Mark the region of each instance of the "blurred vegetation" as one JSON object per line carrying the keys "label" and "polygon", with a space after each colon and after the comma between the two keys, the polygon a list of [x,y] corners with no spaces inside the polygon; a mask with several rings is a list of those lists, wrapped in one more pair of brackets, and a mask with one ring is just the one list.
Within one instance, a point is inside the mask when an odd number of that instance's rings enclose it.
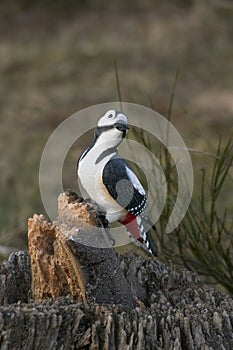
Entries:
{"label": "blurred vegetation", "polygon": [[[103,9],[108,8],[131,8],[133,9],[138,8],[142,8],[144,9],[149,6],[150,8],[154,5],[161,5],[161,1],[157,0],[134,0],[133,2],[129,0],[108,0],[108,2],[101,0],[59,0],[55,1],[51,0],[34,0],[33,2],[29,0],[17,0],[17,7],[22,9],[35,8],[35,6],[44,8],[48,11],[52,10],[53,11],[71,12],[75,9],[82,9],[87,8],[94,9],[98,8]],[[163,6],[173,6],[173,5],[182,7],[182,8],[191,6],[195,1],[193,0],[163,0]],[[6,0],[2,2],[8,3]]]}
{"label": "blurred vegetation", "polygon": [[[170,260],[173,266],[179,268],[184,266],[193,271],[197,272],[204,277],[207,282],[217,285],[233,295],[233,238],[232,201],[225,202],[220,198],[220,194],[230,188],[225,184],[229,179],[231,188],[233,183],[233,133],[225,144],[223,144],[221,137],[215,154],[211,155],[212,161],[212,166],[207,168],[203,167],[200,174],[195,174],[199,187],[196,191],[195,195],[183,220],[175,230],[171,234],[166,234],[166,227],[176,200],[178,189],[178,182],[176,168],[167,150],[162,146],[158,149],[157,145],[144,131],[134,128],[133,132],[135,139],[141,142],[157,156],[164,171],[166,177],[167,189],[167,195],[166,202],[161,215],[156,225],[157,233],[151,231],[151,235],[158,250],[160,260],[166,262]],[[159,191],[155,190],[155,205],[160,199]],[[203,154],[203,156],[211,156],[208,154]],[[156,170],[153,175],[156,177]]]}
{"label": "blurred vegetation", "polygon": [[[220,135],[215,153],[210,153],[195,149],[188,149],[192,152],[196,152],[201,156],[210,158],[211,162],[211,166],[203,166],[198,172],[194,170],[195,179],[197,179],[198,187],[195,192],[186,215],[180,224],[170,234],[166,234],[166,227],[176,202],[178,190],[178,179],[175,165],[167,149],[162,144],[158,144],[152,135],[139,128],[132,127],[133,138],[140,142],[148,149],[157,156],[163,169],[166,179],[167,192],[166,201],[162,212],[156,225],[157,232],[151,231],[150,233],[158,250],[160,260],[166,262],[170,260],[173,267],[180,268],[186,267],[190,270],[197,272],[209,283],[216,285],[233,295],[233,214],[233,203],[230,195],[229,200],[225,202],[221,194],[231,189],[233,184],[233,131],[224,144]],[[167,115],[167,118],[170,122],[172,118],[172,110],[179,70],[177,71],[170,98]],[[152,196],[154,200],[154,206],[161,200],[160,190],[154,188]],[[148,161],[148,169],[153,169],[152,177],[156,178],[158,176],[153,159]],[[134,168],[140,178],[143,179],[137,167]],[[143,180],[144,187],[146,188],[146,181],[152,181],[149,179]],[[139,161],[138,156],[133,158],[135,162]],[[121,87],[118,83],[118,91]],[[195,166],[196,162],[192,164]]]}
{"label": "blurred vegetation", "polygon": [[[204,2],[200,0],[153,1],[149,0],[124,1],[62,0],[13,1],[0,1],[0,154],[0,204],[0,247],[27,248],[27,220],[34,212],[45,213],[40,198],[38,182],[38,173],[40,158],[47,139],[59,123],[78,110],[97,103],[117,100],[114,67],[114,59],[118,65],[123,100],[152,107],[163,115],[167,115],[172,83],[177,67],[180,72],[172,109],[172,123],[179,131],[188,147],[200,152],[192,152],[196,181],[190,215],[195,219],[191,230],[188,216],[175,234],[159,238],[160,256],[212,276],[214,281],[228,287],[207,268],[209,263],[213,264],[214,257],[210,251],[215,251],[221,222],[227,222],[221,234],[226,243],[218,248],[218,264],[232,267],[227,260],[219,260],[220,250],[227,256],[233,248],[227,243],[231,237],[232,209],[232,168],[228,169],[228,174],[215,202],[217,208],[210,205],[214,181],[208,181],[216,172],[218,165],[212,170],[216,159],[205,155],[205,153],[216,155],[220,133],[222,137],[222,147],[217,159],[224,159],[223,150],[229,139],[233,124],[232,75],[233,70],[232,21],[233,8],[229,0]],[[93,137],[91,133],[79,140],[69,154],[65,163],[64,186],[77,191],[76,160]],[[207,227],[200,238],[200,233],[204,228],[201,220],[197,220],[203,210],[199,207],[200,198],[204,198],[208,221],[214,212],[214,229],[210,230],[210,224],[203,221]],[[205,168],[205,191],[210,187],[210,196],[201,197],[200,187],[204,178],[197,175]],[[214,242],[208,243],[209,232],[214,232]],[[197,253],[196,242],[200,239],[202,251]],[[222,276],[227,281],[229,277],[224,267]],[[229,207],[227,219],[223,216],[225,207]],[[205,255],[213,260],[202,260]],[[166,214],[161,217],[165,222]],[[170,248],[167,252],[165,246]]]}

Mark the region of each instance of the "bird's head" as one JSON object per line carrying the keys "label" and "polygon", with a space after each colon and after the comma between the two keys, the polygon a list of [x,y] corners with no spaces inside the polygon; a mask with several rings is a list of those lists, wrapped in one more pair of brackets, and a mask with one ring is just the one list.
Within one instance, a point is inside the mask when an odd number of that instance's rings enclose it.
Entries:
{"label": "bird's head", "polygon": [[114,145],[118,145],[126,135],[127,132],[129,128],[128,123],[128,119],[126,115],[116,110],[109,110],[99,119],[97,127],[95,131],[95,139],[101,139],[101,142],[111,142],[111,140]]}

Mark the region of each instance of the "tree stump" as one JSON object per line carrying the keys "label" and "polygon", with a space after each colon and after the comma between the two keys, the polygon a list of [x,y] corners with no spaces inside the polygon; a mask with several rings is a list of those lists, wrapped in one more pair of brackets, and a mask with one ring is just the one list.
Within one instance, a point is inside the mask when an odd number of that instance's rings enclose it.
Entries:
{"label": "tree stump", "polygon": [[92,210],[86,203],[82,202],[71,193],[62,193],[58,199],[58,217],[56,222],[51,223],[42,215],[35,215],[28,221],[28,232],[29,250],[31,259],[32,273],[32,293],[35,300],[43,300],[49,298],[55,299],[60,296],[70,295],[78,302],[82,302],[93,301],[99,304],[120,304],[130,307],[137,305],[127,282],[119,266],[118,260],[114,249],[113,249],[96,211]]}
{"label": "tree stump", "polygon": [[96,212],[80,201],[67,194],[62,194],[59,198],[59,213],[57,222],[50,223],[42,216],[35,215],[29,222],[29,242],[31,259],[27,252],[12,253],[8,260],[4,261],[0,270],[0,349],[36,349],[123,349],[168,349],[222,349],[231,350],[233,342],[233,301],[231,297],[202,283],[196,274],[184,270],[179,273],[169,269],[158,261],[151,257],[146,258],[133,254],[118,256],[109,244],[107,237]]}

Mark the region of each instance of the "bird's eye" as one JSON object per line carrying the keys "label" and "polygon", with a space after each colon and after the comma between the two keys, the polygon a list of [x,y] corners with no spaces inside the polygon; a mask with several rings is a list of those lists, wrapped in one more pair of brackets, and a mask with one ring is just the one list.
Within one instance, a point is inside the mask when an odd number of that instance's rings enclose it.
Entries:
{"label": "bird's eye", "polygon": [[114,118],[116,114],[117,113],[113,110],[108,110],[106,113],[107,118]]}

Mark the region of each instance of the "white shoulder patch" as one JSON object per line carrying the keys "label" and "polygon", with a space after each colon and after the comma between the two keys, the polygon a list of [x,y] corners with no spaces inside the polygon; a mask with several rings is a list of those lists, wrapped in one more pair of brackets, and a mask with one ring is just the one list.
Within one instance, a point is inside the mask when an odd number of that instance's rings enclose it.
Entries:
{"label": "white shoulder patch", "polygon": [[126,171],[131,183],[133,184],[133,185],[138,191],[141,195],[146,195],[146,193],[143,187],[135,174],[132,170],[127,167],[126,166]]}

